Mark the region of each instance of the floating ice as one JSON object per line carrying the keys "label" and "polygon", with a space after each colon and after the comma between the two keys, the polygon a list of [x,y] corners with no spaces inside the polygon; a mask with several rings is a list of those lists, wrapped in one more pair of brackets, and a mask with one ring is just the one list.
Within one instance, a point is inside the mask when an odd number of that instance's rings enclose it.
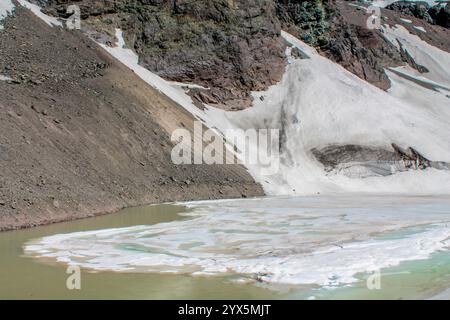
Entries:
{"label": "floating ice", "polygon": [[272,198],[231,201],[195,202],[186,204],[192,209],[187,215],[192,219],[146,226],[139,226],[56,235],[33,241],[25,245],[25,253],[41,258],[54,259],[63,263],[75,264],[87,269],[98,271],[176,273],[209,276],[235,275],[268,283],[293,285],[310,284],[333,286],[355,282],[357,274],[397,265],[403,261],[426,259],[434,252],[448,249],[450,233],[450,200],[437,198],[389,197],[365,197],[360,195],[341,197],[320,197]]}

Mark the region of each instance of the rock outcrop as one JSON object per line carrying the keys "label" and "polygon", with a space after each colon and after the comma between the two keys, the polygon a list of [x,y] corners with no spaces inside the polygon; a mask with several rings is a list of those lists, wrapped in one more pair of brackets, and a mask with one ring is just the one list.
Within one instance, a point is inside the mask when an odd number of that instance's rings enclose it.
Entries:
{"label": "rock outcrop", "polygon": [[430,16],[433,18],[435,24],[439,25],[446,28],[450,28],[450,3],[446,3],[448,4],[445,7],[441,6],[436,6],[432,7],[429,11]]}
{"label": "rock outcrop", "polygon": [[226,108],[240,109],[251,106],[252,98],[249,92],[266,89],[281,80],[286,63],[285,51],[286,45],[280,36],[281,27],[276,15],[275,3],[271,0],[134,0],[102,1],[90,0],[66,1],[62,0],[37,0],[44,6],[47,13],[67,17],[66,9],[69,4],[76,4],[80,6],[82,19],[98,33],[113,35],[112,30],[115,26],[125,30],[127,44],[137,52],[140,58],[140,64],[164,78],[168,80],[193,83],[210,89],[192,94],[203,102]]}
{"label": "rock outcrop", "polygon": [[319,49],[325,56],[338,63],[351,72],[384,90],[390,88],[390,82],[384,71],[385,68],[397,66],[407,63],[404,56],[390,43],[386,40],[378,30],[371,30],[366,27],[367,14],[361,8],[350,6],[346,1],[320,0],[311,1],[293,0],[278,0],[279,14],[284,27],[296,36]]}
{"label": "rock outcrop", "polygon": [[277,7],[277,15],[285,30],[297,35],[302,40],[314,46],[318,46],[322,47],[328,45],[330,40],[330,34],[329,34],[331,26],[330,22],[335,12],[334,4],[333,1],[323,0],[315,0],[311,1],[299,0],[275,0]]}
{"label": "rock outcrop", "polygon": [[419,19],[422,19],[431,24],[435,24],[446,28],[450,28],[450,3],[445,5],[441,4],[436,5],[432,7],[426,2],[417,1],[417,2],[402,1],[398,1],[386,7],[386,9],[391,10],[415,17]]}

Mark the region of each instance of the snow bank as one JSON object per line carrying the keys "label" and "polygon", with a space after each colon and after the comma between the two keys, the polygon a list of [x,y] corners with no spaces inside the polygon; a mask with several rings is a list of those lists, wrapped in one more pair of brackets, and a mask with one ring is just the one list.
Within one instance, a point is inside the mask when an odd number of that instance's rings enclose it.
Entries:
{"label": "snow bank", "polygon": [[[400,1],[398,0],[374,0],[372,1],[367,1],[370,2],[375,6],[378,6],[383,8],[395,2]],[[408,2],[425,2],[432,6],[436,5],[438,3],[434,0],[411,0]]]}
{"label": "snow bank", "polygon": [[412,24],[412,20],[401,18],[400,19],[401,21],[408,24]]}
{"label": "snow bank", "polygon": [[2,0],[0,3],[0,30],[2,30],[4,28],[1,22],[2,22],[3,19],[12,13],[15,7],[11,0]]}
{"label": "snow bank", "polygon": [[40,7],[25,0],[18,0],[19,4],[28,9],[32,11],[35,15],[41,19],[51,27],[56,26],[62,27],[63,26],[61,22],[57,18],[49,16],[41,12],[41,8]]}
{"label": "snow bank", "polygon": [[[103,45],[104,49],[132,70],[146,82],[178,103],[208,126],[224,133],[229,129],[280,129],[284,138],[281,153],[280,171],[271,176],[261,175],[261,168],[256,165],[247,165],[248,170],[263,187],[268,194],[305,194],[347,192],[375,192],[427,194],[431,193],[450,194],[450,172],[431,169],[424,171],[408,171],[385,177],[373,177],[362,179],[349,178],[343,174],[328,174],[311,153],[312,148],[320,149],[332,145],[354,144],[391,150],[392,142],[404,148],[411,146],[433,161],[450,161],[450,132],[449,99],[438,88],[445,91],[448,74],[433,65],[447,66],[450,60],[448,56],[407,34],[399,27],[395,30],[386,30],[387,38],[402,35],[418,62],[430,69],[430,78],[424,78],[407,69],[399,71],[410,73],[416,78],[416,82],[409,81],[395,73],[389,73],[394,85],[388,93],[367,83],[333,62],[321,56],[314,49],[284,31],[282,36],[306,55],[309,59],[295,60],[290,56],[290,63],[281,82],[264,92],[254,92],[255,99],[253,108],[237,112],[228,112],[208,106],[204,111],[196,107],[189,96],[176,84],[171,84],[139,65],[137,55],[131,50],[125,48],[122,32],[117,30],[118,45],[113,48]],[[435,90],[430,90],[419,84],[425,80]]]}
{"label": "snow bank", "polygon": [[[207,112],[212,119],[216,119],[215,125],[223,132],[228,128],[280,128],[285,134],[286,140],[282,154],[282,163],[279,173],[273,176],[258,176],[256,168],[249,168],[269,194],[299,193],[303,194],[335,192],[377,192],[450,193],[450,172],[434,170],[406,172],[387,177],[375,177],[367,179],[353,179],[340,175],[328,175],[309,151],[313,148],[320,148],[332,145],[352,144],[390,149],[392,142],[404,147],[412,146],[430,159],[440,161],[450,161],[450,131],[449,100],[443,94],[426,89],[414,83],[392,75],[395,82],[394,88],[388,93],[381,90],[360,79],[340,66],[321,56],[313,49],[291,35],[282,33],[286,40],[310,57],[309,59],[291,61],[281,82],[263,93],[255,93],[255,96],[263,95],[265,100],[255,99],[254,107],[243,111],[231,113],[211,108]],[[446,65],[450,60],[448,55],[441,57],[440,65]],[[437,67],[435,73],[445,78],[445,72],[439,72]]]}
{"label": "snow bank", "polygon": [[418,31],[420,31],[426,33],[427,32],[424,27],[420,26],[413,26],[414,29]]}

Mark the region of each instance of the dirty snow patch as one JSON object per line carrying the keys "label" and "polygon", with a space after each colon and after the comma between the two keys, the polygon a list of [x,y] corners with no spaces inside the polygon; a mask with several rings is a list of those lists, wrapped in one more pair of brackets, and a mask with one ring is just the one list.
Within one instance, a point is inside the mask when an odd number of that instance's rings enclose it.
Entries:
{"label": "dirty snow patch", "polygon": [[420,26],[413,26],[414,29],[422,32],[426,33],[426,29],[425,31],[424,27]]}
{"label": "dirty snow patch", "polygon": [[352,195],[343,197],[290,197],[186,203],[190,211],[184,215],[192,219],[115,229],[107,229],[55,235],[31,241],[25,244],[24,250],[27,255],[42,259],[80,266],[87,270],[102,271],[179,274],[197,276],[239,276],[242,281],[257,279],[272,288],[276,285],[314,285],[334,287],[358,282],[357,274],[398,265],[405,261],[429,259],[432,254],[439,251],[448,251],[450,244],[450,219],[448,198],[434,199],[418,197],[388,197],[384,196],[364,197]]}
{"label": "dirty snow patch", "polygon": [[[372,5],[384,8],[393,3],[399,1],[397,0],[374,0],[373,2],[372,0]],[[424,2],[428,3],[431,6],[433,6],[437,4],[437,2],[433,0],[420,0],[414,1],[416,0],[412,0],[408,2]]]}
{"label": "dirty snow patch", "polygon": [[10,77],[2,75],[0,75],[0,81],[11,81],[12,79]]}
{"label": "dirty snow patch", "polygon": [[26,8],[30,10],[38,17],[46,23],[51,27],[56,26],[62,27],[63,26],[61,22],[57,18],[53,17],[47,15],[42,12],[40,7],[25,0],[18,0],[19,4]]}
{"label": "dirty snow patch", "polygon": [[0,30],[3,30],[4,28],[2,24],[2,20],[8,16],[12,13],[15,7],[11,0],[2,0],[2,2],[0,2]]}

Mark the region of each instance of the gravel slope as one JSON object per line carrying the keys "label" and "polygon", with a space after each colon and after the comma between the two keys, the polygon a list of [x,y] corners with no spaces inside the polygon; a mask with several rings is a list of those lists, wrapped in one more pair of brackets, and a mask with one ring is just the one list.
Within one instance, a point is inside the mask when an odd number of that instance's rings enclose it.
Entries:
{"label": "gravel slope", "polygon": [[205,165],[189,166],[175,166],[170,159],[171,148],[170,132],[177,127],[193,128],[193,118],[171,100],[152,89],[132,72],[114,60],[93,42],[80,33],[50,27],[23,8],[18,8],[15,15],[4,21],[5,30],[0,33],[0,74],[10,77],[13,81],[0,81],[0,230],[21,228],[91,216],[115,211],[124,207],[178,200],[207,199],[258,196],[264,193],[243,167],[238,165],[212,166]]}

